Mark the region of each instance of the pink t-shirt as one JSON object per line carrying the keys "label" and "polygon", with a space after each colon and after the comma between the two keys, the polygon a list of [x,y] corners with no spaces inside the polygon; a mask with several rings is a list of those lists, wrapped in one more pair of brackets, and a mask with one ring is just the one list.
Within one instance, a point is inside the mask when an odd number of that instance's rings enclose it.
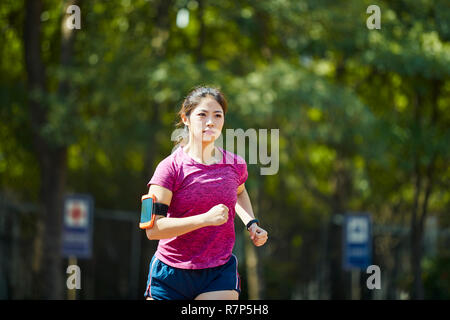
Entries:
{"label": "pink t-shirt", "polygon": [[211,226],[200,228],[180,236],[160,240],[155,256],[164,263],[173,267],[185,269],[199,269],[215,267],[226,263],[231,255],[235,240],[234,220],[238,186],[244,183],[248,177],[247,166],[243,158],[221,148],[217,147],[222,153],[222,162],[209,165],[201,164],[189,156],[182,147],[178,147],[174,152],[159,163],[148,185],[155,184],[166,188],[172,191],[173,195],[168,211],[167,217],[187,217],[205,213],[214,206],[223,203],[229,208],[229,217],[227,222],[219,226]]}

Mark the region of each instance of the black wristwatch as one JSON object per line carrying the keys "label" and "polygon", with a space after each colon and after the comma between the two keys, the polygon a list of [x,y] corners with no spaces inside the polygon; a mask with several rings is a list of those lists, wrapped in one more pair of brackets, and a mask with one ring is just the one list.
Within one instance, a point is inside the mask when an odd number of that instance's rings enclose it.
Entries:
{"label": "black wristwatch", "polygon": [[259,220],[257,219],[252,219],[254,220],[249,221],[246,226],[247,230],[248,230],[253,223],[257,223],[259,226]]}

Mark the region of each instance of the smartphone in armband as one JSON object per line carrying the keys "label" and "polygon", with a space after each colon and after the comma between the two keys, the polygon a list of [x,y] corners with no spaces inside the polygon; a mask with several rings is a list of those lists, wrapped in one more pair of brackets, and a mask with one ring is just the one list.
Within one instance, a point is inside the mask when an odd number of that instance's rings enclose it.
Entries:
{"label": "smartphone in armband", "polygon": [[142,229],[147,229],[152,228],[154,223],[156,214],[153,212],[154,204],[156,201],[155,195],[147,195],[149,194],[142,196],[141,201],[141,214],[139,227]]}

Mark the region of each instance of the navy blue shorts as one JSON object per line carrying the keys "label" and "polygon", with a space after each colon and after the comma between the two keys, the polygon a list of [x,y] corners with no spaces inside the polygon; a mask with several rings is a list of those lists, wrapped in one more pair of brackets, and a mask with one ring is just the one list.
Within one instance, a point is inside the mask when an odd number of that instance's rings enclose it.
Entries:
{"label": "navy blue shorts", "polygon": [[200,294],[206,292],[224,290],[236,290],[239,294],[241,290],[240,283],[240,277],[238,271],[238,262],[236,256],[232,255],[227,263],[223,265],[211,268],[201,269],[182,269],[169,266],[158,259],[154,255],[150,263],[149,272],[146,290],[144,296],[157,300],[192,300]]}

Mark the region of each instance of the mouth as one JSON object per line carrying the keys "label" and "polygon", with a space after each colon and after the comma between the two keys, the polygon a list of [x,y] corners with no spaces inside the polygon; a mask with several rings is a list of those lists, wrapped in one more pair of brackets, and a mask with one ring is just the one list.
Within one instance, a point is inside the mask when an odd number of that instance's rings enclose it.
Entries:
{"label": "mouth", "polygon": [[207,130],[203,130],[203,133],[207,133],[212,134],[214,131],[210,129],[205,129]]}

